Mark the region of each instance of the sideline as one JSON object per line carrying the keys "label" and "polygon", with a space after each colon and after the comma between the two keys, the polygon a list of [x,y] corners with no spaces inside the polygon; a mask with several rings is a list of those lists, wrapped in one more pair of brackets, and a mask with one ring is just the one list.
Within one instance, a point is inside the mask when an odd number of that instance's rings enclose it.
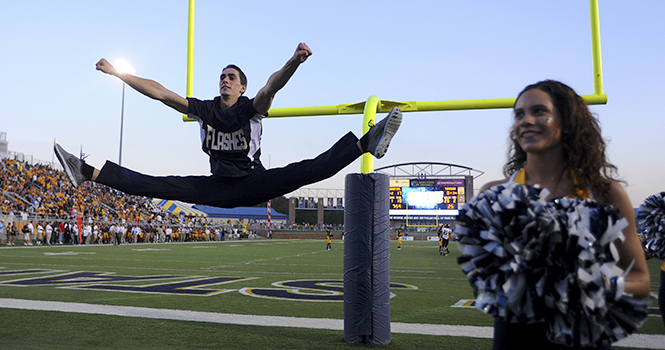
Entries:
{"label": "sideline", "polygon": [[[235,314],[152,308],[63,302],[0,298],[0,308],[45,311],[52,311],[119,316],[217,323],[224,324],[267,326],[335,330],[344,330],[343,319],[267,316]],[[443,336],[454,336],[478,338],[493,338],[493,327],[443,325],[391,322],[391,333],[417,334]],[[665,335],[634,334],[616,343],[613,345],[630,348],[665,349]]]}

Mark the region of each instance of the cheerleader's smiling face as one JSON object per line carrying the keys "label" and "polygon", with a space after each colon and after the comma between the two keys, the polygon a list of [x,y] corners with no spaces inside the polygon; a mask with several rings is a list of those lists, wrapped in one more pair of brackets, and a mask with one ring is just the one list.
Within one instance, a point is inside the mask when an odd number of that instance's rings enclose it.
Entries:
{"label": "cheerleader's smiling face", "polygon": [[558,111],[555,107],[549,94],[541,90],[535,88],[526,91],[519,97],[515,104],[514,111],[514,122],[512,130],[513,136],[522,149],[527,153],[541,153],[554,150],[560,151],[561,133],[561,122]]}

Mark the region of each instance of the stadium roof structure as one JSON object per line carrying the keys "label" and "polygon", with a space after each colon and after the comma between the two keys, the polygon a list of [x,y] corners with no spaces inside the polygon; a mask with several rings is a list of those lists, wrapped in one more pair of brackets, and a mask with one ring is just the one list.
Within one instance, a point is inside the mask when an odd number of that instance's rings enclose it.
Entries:
{"label": "stadium roof structure", "polygon": [[[207,214],[211,218],[245,219],[260,220],[264,219],[267,220],[267,209],[264,207],[238,207],[229,209],[203,205],[195,205],[194,208]],[[279,213],[271,208],[271,220],[288,220],[288,215]]]}
{"label": "stadium roof structure", "polygon": [[405,163],[386,166],[373,170],[378,173],[383,173],[389,175],[394,178],[435,177],[450,177],[471,176],[475,179],[484,174],[484,172],[465,166],[447,163],[431,162],[415,162],[411,163]]}

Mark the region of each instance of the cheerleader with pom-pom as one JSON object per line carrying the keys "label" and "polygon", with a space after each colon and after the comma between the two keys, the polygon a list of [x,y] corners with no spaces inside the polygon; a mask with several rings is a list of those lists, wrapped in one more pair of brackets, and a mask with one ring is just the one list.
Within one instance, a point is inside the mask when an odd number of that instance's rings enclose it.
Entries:
{"label": "cheerleader with pom-pom", "polygon": [[[642,242],[645,251],[649,257],[654,257],[658,259],[665,260],[665,192],[660,192],[645,199],[638,209],[637,218],[639,229],[642,234]],[[659,308],[665,325],[665,261],[661,264],[660,273],[660,284],[658,296]]]}
{"label": "cheerleader with pom-pom", "polygon": [[[488,183],[481,189],[480,194],[461,211],[460,218],[464,220],[453,232],[460,238],[463,254],[464,272],[480,293],[476,302],[495,317],[494,349],[536,348],[545,349],[576,347],[610,349],[612,341],[620,339],[640,325],[646,315],[646,305],[638,299],[646,298],[651,288],[644,254],[637,234],[633,208],[623,186],[615,179],[616,167],[608,162],[598,121],[590,112],[582,98],[566,85],[555,81],[543,81],[526,87],[519,95],[514,106],[514,119],[510,135],[512,142],[508,163],[504,167],[505,179]],[[590,234],[585,228],[590,226],[601,233]],[[574,271],[557,275],[564,267]],[[571,251],[575,251],[576,256],[559,256]],[[522,188],[510,187],[517,184],[526,185]],[[588,307],[584,313],[577,309]],[[529,198],[523,209],[524,198]]]}

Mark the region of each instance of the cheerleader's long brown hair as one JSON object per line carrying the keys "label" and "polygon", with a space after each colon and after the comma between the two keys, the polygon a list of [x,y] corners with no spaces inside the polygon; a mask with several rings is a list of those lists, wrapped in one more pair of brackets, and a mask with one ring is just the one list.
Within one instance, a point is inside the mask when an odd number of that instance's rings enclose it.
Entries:
{"label": "cheerleader's long brown hair", "polygon": [[[594,197],[604,203],[610,202],[609,196],[610,180],[616,181],[617,168],[607,160],[605,153],[606,144],[602,137],[599,122],[589,110],[584,100],[570,87],[560,82],[552,80],[546,80],[525,87],[518,95],[518,99],[525,92],[532,89],[538,89],[548,94],[559,114],[561,121],[561,142],[564,160],[575,173],[577,177],[576,189],[583,191],[589,189]],[[508,154],[509,158],[503,169],[504,175],[508,177],[523,168],[526,164],[526,152],[519,146],[511,130],[510,137],[512,141]]]}

